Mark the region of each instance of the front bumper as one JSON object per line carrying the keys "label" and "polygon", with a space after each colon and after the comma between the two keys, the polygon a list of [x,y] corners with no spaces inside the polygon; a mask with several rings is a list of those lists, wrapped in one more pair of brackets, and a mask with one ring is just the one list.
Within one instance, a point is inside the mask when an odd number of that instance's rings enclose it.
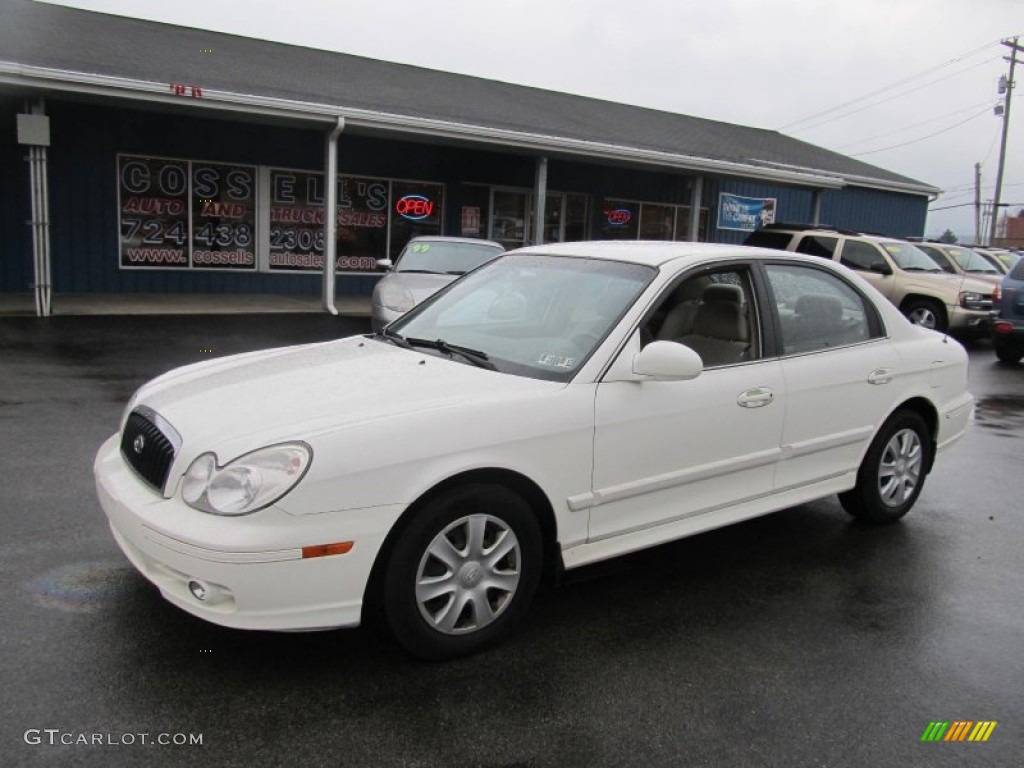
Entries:
{"label": "front bumper", "polygon": [[969,310],[959,306],[949,308],[949,330],[986,332],[989,326],[990,314],[989,310]]}
{"label": "front bumper", "polygon": [[[358,625],[370,571],[386,534],[403,510],[401,505],[294,516],[274,506],[242,517],[220,517],[193,510],[176,497],[166,499],[143,485],[120,456],[118,435],[114,435],[102,445],[93,465],[97,492],[117,544],[136,568],[155,585],[169,602],[203,619],[228,627],[271,630],[309,630]],[[344,541],[355,542],[348,553],[303,559],[303,548]],[[198,581],[207,588],[206,600],[198,600],[189,589],[189,581]]]}

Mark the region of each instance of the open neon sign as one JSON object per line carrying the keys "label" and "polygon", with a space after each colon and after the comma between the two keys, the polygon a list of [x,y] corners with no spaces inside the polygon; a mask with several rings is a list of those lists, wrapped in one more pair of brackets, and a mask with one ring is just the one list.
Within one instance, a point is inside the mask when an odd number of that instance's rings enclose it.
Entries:
{"label": "open neon sign", "polygon": [[612,226],[619,227],[624,226],[629,223],[632,217],[631,211],[627,209],[622,208],[606,211],[605,212],[608,224]]}
{"label": "open neon sign", "polygon": [[400,198],[396,203],[395,209],[398,214],[409,220],[421,220],[430,217],[434,210],[435,202],[422,195],[412,194]]}

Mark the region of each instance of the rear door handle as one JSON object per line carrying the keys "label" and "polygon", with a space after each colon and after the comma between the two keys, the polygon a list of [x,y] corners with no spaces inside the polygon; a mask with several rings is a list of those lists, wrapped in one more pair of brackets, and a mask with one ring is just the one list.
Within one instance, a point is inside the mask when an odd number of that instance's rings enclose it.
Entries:
{"label": "rear door handle", "polygon": [[772,391],[765,387],[754,387],[739,394],[737,398],[737,403],[741,406],[749,408],[758,408],[769,404],[774,400],[774,395]]}
{"label": "rear door handle", "polygon": [[877,385],[889,383],[895,377],[891,368],[878,368],[870,373],[867,378],[867,380],[870,384]]}

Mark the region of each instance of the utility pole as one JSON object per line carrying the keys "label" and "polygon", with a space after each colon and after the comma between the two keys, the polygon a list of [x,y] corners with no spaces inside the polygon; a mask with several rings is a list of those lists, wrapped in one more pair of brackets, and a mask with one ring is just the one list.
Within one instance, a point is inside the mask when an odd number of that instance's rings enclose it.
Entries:
{"label": "utility pole", "polygon": [[980,195],[981,179],[981,163],[975,163],[975,185],[974,189],[975,195],[974,203],[975,213],[975,236],[973,242],[979,245],[984,243],[981,230],[981,199]]}
{"label": "utility pole", "polygon": [[1019,37],[1015,37],[1011,40],[1002,40],[1001,44],[1011,49],[1010,56],[1004,58],[1010,63],[1009,72],[1006,82],[1006,87],[1002,117],[1003,121],[1001,143],[992,212],[992,224],[988,241],[989,246],[998,231],[999,215],[1009,122],[1014,84],[1014,72],[1015,66],[1018,61],[1017,54],[1024,51],[1024,47],[1018,44]]}

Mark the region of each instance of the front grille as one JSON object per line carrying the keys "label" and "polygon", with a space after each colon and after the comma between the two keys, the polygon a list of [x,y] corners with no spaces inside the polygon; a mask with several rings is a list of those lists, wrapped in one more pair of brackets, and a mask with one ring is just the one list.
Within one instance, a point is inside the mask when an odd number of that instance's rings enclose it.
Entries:
{"label": "front grille", "polygon": [[148,409],[137,409],[128,416],[119,447],[125,460],[136,472],[140,477],[155,489],[162,492],[176,452],[175,444],[177,436],[169,426],[165,424],[171,434],[165,434],[155,422],[164,422]]}

